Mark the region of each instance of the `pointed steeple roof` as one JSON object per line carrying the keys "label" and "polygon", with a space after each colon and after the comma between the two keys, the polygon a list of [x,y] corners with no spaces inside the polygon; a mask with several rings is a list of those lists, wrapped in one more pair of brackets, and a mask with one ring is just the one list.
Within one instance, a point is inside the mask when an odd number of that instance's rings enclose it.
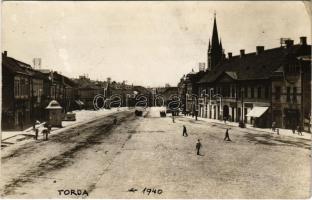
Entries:
{"label": "pointed steeple roof", "polygon": [[208,50],[212,49],[211,48],[211,44],[210,39],[209,37],[209,41]]}
{"label": "pointed steeple roof", "polygon": [[219,44],[221,51],[223,49],[222,44],[221,37],[220,40],[220,44]]}
{"label": "pointed steeple roof", "polygon": [[216,13],[214,13],[214,23],[213,27],[212,42],[212,48],[213,48],[217,49],[219,46],[219,40],[217,27],[216,18]]}

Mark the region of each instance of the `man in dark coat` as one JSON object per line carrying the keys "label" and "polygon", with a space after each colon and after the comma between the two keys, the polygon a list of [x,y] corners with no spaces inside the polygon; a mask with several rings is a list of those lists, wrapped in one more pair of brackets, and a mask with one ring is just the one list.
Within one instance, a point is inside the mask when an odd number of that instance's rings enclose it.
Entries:
{"label": "man in dark coat", "polygon": [[231,141],[230,137],[229,136],[228,128],[227,127],[225,134],[224,142],[226,140],[227,141]]}
{"label": "man in dark coat", "polygon": [[184,124],[183,127],[183,136],[187,137],[188,136],[186,127],[185,126]]}
{"label": "man in dark coat", "polygon": [[300,136],[304,135],[302,133],[302,126],[300,125],[299,124],[297,128],[298,134],[298,135],[302,135]]}
{"label": "man in dark coat", "polygon": [[197,155],[200,155],[200,149],[202,146],[201,142],[200,144],[200,139],[198,139],[198,142],[196,144]]}

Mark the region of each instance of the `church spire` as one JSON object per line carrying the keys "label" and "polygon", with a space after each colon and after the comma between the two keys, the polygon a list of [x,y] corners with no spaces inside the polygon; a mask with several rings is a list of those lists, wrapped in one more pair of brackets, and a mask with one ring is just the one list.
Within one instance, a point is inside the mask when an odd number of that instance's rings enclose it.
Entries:
{"label": "church spire", "polygon": [[220,37],[220,41],[219,45],[221,50],[223,49],[221,39]]}
{"label": "church spire", "polygon": [[209,40],[208,50],[212,49],[211,48],[210,37]]}
{"label": "church spire", "polygon": [[221,62],[222,62],[223,54],[223,50],[222,45],[221,38],[219,39],[217,26],[216,17],[216,12],[214,12],[214,21],[212,35],[211,42],[211,44],[209,39],[208,56],[207,60],[208,62],[208,66],[210,70],[211,70]]}
{"label": "church spire", "polygon": [[214,23],[213,27],[212,42],[212,48],[218,48],[219,46],[219,40],[217,27],[216,16],[216,12],[214,12]]}

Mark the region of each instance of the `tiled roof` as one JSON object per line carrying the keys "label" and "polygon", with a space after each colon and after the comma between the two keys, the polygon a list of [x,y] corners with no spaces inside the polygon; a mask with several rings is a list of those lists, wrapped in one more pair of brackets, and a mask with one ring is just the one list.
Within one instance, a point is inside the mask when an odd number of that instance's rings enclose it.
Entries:
{"label": "tiled roof", "polygon": [[[2,59],[2,66],[6,68],[9,72],[14,73],[22,74],[36,78],[45,80],[49,80],[50,72],[48,69],[46,72],[42,72],[38,70],[32,68],[31,65],[25,63],[17,60],[13,58],[5,56],[3,56]],[[53,78],[59,80],[63,81],[63,79],[65,83],[70,86],[75,86],[76,83],[67,77],[57,73],[58,72],[53,72]]]}
{"label": "tiled roof", "polygon": [[239,56],[234,56],[231,58],[226,60],[222,63],[216,66],[214,70],[206,72],[204,76],[197,83],[209,83],[214,82],[221,74],[225,73],[235,80],[248,80],[269,79],[273,72],[279,69],[286,62],[289,57],[304,55],[311,55],[311,45],[294,45],[288,48],[284,47],[280,47],[266,50],[259,54],[253,53],[246,54],[241,57]]}
{"label": "tiled roof", "polygon": [[5,56],[3,56],[2,59],[2,66],[6,68],[9,72],[13,73],[17,73],[26,75],[31,76],[32,74],[31,70],[32,72],[31,66],[25,63],[18,61],[13,58]]}

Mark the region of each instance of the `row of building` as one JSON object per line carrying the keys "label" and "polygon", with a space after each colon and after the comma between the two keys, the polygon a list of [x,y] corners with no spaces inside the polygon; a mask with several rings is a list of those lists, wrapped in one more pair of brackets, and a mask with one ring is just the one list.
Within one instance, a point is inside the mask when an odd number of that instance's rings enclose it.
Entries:
{"label": "row of building", "polygon": [[281,39],[281,43],[278,47],[270,49],[265,49],[263,45],[255,47],[255,52],[249,53],[245,53],[244,49],[240,50],[240,54],[235,56],[230,53],[226,56],[222,47],[221,38],[219,39],[217,28],[216,18],[215,17],[213,28],[212,38],[209,42],[207,54],[207,69],[200,68],[199,72],[192,72],[182,77],[178,85],[178,92],[183,104],[183,112],[190,113],[206,118],[219,119],[252,124],[257,127],[270,127],[274,121],[277,127],[290,129],[299,126],[303,127],[305,131],[310,131],[311,113],[311,45],[307,44],[307,37],[300,37],[300,43],[295,45],[292,39]]}
{"label": "row of building", "polygon": [[110,97],[117,94],[121,104],[116,106],[135,106],[137,95],[143,94],[149,98],[151,97],[151,91],[141,86],[126,85],[125,82],[121,83],[113,81],[109,78],[105,81],[96,81],[92,80],[85,75],[75,79],[69,78],[55,71],[38,68],[8,56],[6,50],[2,54],[2,105],[1,126],[2,130],[24,129],[33,124],[35,120],[43,121],[47,121],[47,113],[45,109],[51,100],[55,100],[60,104],[63,109],[63,113],[80,109],[94,109],[94,98],[98,95],[102,96],[97,103],[99,108],[107,108],[108,103],[104,105],[102,101],[106,100],[109,104]]}

